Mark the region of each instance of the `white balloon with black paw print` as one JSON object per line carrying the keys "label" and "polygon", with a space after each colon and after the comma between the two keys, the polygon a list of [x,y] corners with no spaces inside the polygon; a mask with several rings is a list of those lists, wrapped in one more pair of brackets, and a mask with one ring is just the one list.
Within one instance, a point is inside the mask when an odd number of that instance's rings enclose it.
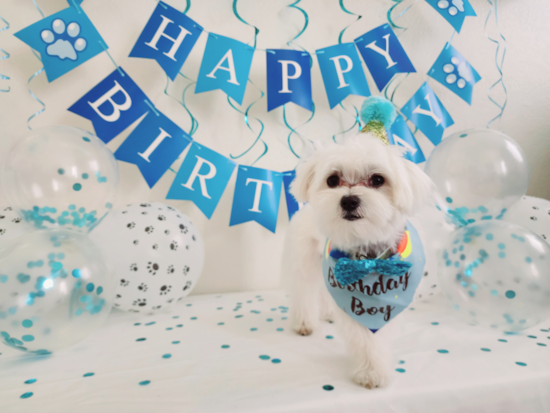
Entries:
{"label": "white balloon with black paw print", "polygon": [[33,230],[23,219],[12,207],[4,207],[0,206],[0,245],[13,240],[16,238]]}
{"label": "white balloon with black paw print", "polygon": [[90,234],[102,249],[113,265],[117,279],[116,299],[114,304],[115,308],[131,312],[149,313],[163,310],[187,296],[195,285],[202,271],[204,260],[204,246],[201,236],[189,218],[179,211],[162,203],[129,204],[127,207],[111,212],[99,226]]}

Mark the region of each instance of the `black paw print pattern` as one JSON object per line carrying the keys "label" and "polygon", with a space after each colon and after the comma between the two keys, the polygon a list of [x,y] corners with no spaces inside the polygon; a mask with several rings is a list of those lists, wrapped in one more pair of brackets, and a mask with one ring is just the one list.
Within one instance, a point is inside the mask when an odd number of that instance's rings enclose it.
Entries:
{"label": "black paw print pattern", "polygon": [[142,283],[138,286],[138,290],[143,291],[141,292],[146,292],[148,288],[146,284]]}
{"label": "black paw print pattern", "polygon": [[158,244],[155,244],[152,246],[153,250],[157,250],[158,248]]}
{"label": "black paw print pattern", "polygon": [[538,206],[533,206],[533,208],[532,206],[533,210],[539,210]]}
{"label": "black paw print pattern", "polygon": [[139,239],[138,241],[137,239],[133,241],[134,246],[135,245],[138,245],[139,243]]}
{"label": "black paw print pattern", "polygon": [[170,249],[174,251],[176,251],[178,247],[178,243],[175,241],[173,241],[170,245]]}
{"label": "black paw print pattern", "polygon": [[147,203],[143,203],[139,205],[142,207],[150,207],[151,205]]}
{"label": "black paw print pattern", "polygon": [[23,220],[22,219],[18,217],[16,218],[15,218],[11,221],[14,223],[19,223]]}
{"label": "black paw print pattern", "polygon": [[134,306],[139,306],[141,307],[146,306],[146,299],[136,299],[133,303]]}
{"label": "black paw print pattern", "polygon": [[175,209],[173,207],[169,206],[167,206],[167,209],[171,211],[175,211]]}
{"label": "black paw print pattern", "polygon": [[137,264],[133,263],[135,264],[131,264],[130,267],[130,271],[138,271],[138,269]]}
{"label": "black paw print pattern", "polygon": [[165,230],[164,232],[166,235],[170,235],[170,231],[169,230]]}
{"label": "black paw print pattern", "polygon": [[181,224],[179,226],[181,233],[186,234],[187,234],[188,230],[188,229],[185,225]]}
{"label": "black paw print pattern", "polygon": [[121,279],[120,281],[120,285],[126,287],[124,286],[128,286],[129,285],[129,281],[125,280],[126,279]]}
{"label": "black paw print pattern", "polygon": [[196,236],[194,235],[192,235],[192,240],[195,241],[196,241]]}
{"label": "black paw print pattern", "polygon": [[174,273],[174,271],[175,271],[173,266],[171,265],[170,265],[167,270],[167,273],[170,274]]}
{"label": "black paw print pattern", "polygon": [[120,294],[116,294],[116,299],[122,298],[121,297],[121,295]]}
{"label": "black paw print pattern", "polygon": [[157,263],[149,262],[148,261],[147,269],[148,269],[150,274],[155,275],[156,275],[156,273],[159,269],[160,268],[158,264]]}
{"label": "black paw print pattern", "polygon": [[122,214],[127,214],[128,213],[127,209],[126,211],[122,211]]}
{"label": "black paw print pattern", "polygon": [[171,286],[163,285],[160,289],[160,295],[164,295],[168,294],[171,290]]}
{"label": "black paw print pattern", "polygon": [[153,226],[148,226],[145,228],[145,232],[149,234],[151,234],[155,231],[154,230]]}
{"label": "black paw print pattern", "polygon": [[185,291],[190,288],[192,283],[190,282],[192,281],[188,281],[183,288],[183,291]]}
{"label": "black paw print pattern", "polygon": [[127,224],[127,228],[129,229],[133,229],[135,227],[135,223],[133,222],[131,222]]}
{"label": "black paw print pattern", "polygon": [[174,299],[173,298],[168,300],[167,301],[168,304],[172,303]]}
{"label": "black paw print pattern", "polygon": [[161,308],[163,306],[160,305],[152,307],[153,310],[157,310]]}
{"label": "black paw print pattern", "polygon": [[145,215],[149,214],[148,213],[147,211],[144,211],[140,214]]}
{"label": "black paw print pattern", "polygon": [[158,218],[159,221],[165,221],[166,219],[166,217],[162,215],[159,215]]}
{"label": "black paw print pattern", "polygon": [[3,210],[5,211],[12,211],[13,210],[12,207],[8,207]]}
{"label": "black paw print pattern", "polygon": [[4,235],[6,232],[6,230],[4,229],[0,229],[0,235]]}
{"label": "black paw print pattern", "polygon": [[0,215],[0,219],[4,219],[6,217],[4,215]]}
{"label": "black paw print pattern", "polygon": [[187,275],[190,269],[188,266],[184,266],[183,270],[183,274],[186,275]]}
{"label": "black paw print pattern", "polygon": [[537,221],[537,217],[533,216],[532,216],[529,218],[533,221]]}

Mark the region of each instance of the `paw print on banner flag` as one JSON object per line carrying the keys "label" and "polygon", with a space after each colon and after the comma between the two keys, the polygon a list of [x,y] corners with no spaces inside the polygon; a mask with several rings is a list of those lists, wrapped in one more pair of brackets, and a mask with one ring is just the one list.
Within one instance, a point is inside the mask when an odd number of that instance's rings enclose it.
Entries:
{"label": "paw print on banner flag", "polygon": [[74,60],[78,60],[78,53],[84,51],[87,45],[86,40],[82,37],[77,37],[80,33],[80,25],[73,21],[66,26],[65,22],[61,19],[55,19],[52,24],[51,30],[47,29],[41,32],[41,37],[44,43],[48,44],[46,51],[48,55],[57,57],[62,60],[66,59]]}
{"label": "paw print on banner flag", "polygon": [[461,30],[465,17],[470,16],[476,16],[475,12],[468,0],[426,0],[448,23],[452,25],[454,29],[458,32]]}
{"label": "paw print on banner flag", "polygon": [[14,35],[40,53],[49,83],[107,49],[107,46],[94,26],[81,8],[70,7],[45,18],[23,29]]}
{"label": "paw print on banner flag", "polygon": [[443,50],[429,71],[428,75],[438,81],[471,105],[473,91],[473,87],[481,78],[477,72],[457,50],[448,43],[447,43]]}

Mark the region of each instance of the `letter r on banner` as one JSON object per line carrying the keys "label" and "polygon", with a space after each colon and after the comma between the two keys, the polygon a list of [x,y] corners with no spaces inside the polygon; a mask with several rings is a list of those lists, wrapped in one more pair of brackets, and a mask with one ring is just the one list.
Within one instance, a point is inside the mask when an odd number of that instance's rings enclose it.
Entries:
{"label": "letter r on banner", "polygon": [[193,142],[177,174],[167,195],[167,199],[191,200],[205,215],[210,220],[236,166],[234,162],[202,145]]}

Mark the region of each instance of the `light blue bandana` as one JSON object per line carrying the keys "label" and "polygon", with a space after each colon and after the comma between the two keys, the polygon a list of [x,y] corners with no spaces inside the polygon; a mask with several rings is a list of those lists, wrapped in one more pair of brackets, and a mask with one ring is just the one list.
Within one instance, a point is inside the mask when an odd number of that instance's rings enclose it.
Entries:
{"label": "light blue bandana", "polygon": [[339,307],[351,317],[374,332],[381,328],[388,322],[407,307],[412,301],[416,290],[422,278],[425,259],[422,243],[416,230],[411,224],[407,223],[406,231],[399,245],[397,254],[385,259],[350,260],[350,255],[331,248],[331,241],[327,240],[325,251],[323,255],[323,273],[326,285],[329,291]]}

